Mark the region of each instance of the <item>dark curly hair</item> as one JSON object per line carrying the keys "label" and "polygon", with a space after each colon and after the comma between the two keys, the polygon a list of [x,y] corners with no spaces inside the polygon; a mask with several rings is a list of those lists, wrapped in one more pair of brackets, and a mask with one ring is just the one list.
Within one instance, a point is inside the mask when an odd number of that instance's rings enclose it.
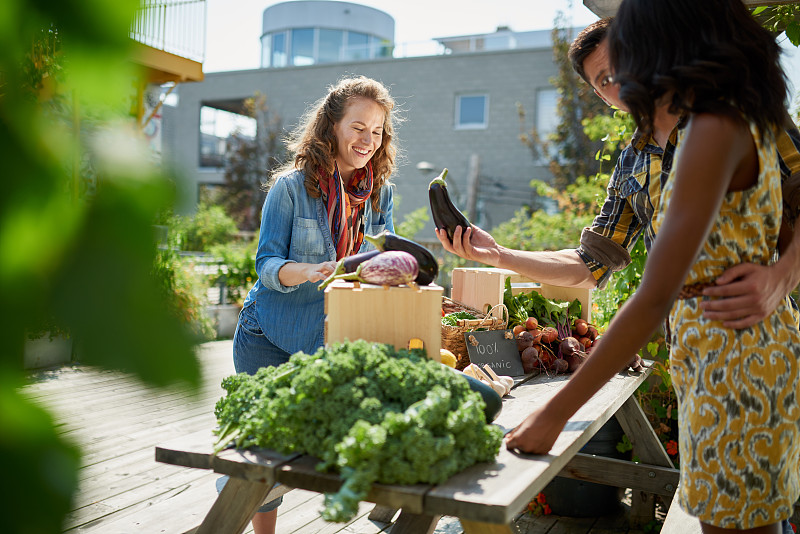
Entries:
{"label": "dark curly hair", "polygon": [[371,195],[371,203],[375,210],[379,209],[381,186],[390,184],[389,178],[396,168],[397,149],[394,142],[394,123],[393,119],[395,103],[388,90],[384,85],[377,81],[363,76],[349,78],[344,78],[334,85],[329,87],[327,95],[316,102],[303,116],[298,126],[286,141],[293,158],[274,173],[273,178],[295,169],[301,170],[305,176],[305,189],[312,198],[319,198],[320,194],[319,184],[320,170],[330,173],[334,171],[337,142],[334,131],[334,125],[344,117],[348,105],[352,99],[360,97],[369,99],[377,103],[385,111],[381,146],[376,150],[370,161],[373,169],[373,191]]}
{"label": "dark curly hair", "polygon": [[628,107],[638,127],[647,133],[652,132],[656,104],[663,96],[672,94],[669,111],[676,114],[708,112],[729,114],[740,119],[742,115],[757,125],[762,135],[784,122],[788,83],[779,62],[780,49],[774,37],[753,18],[741,0],[623,0],[609,30],[609,51],[614,79],[620,86],[620,97]]}

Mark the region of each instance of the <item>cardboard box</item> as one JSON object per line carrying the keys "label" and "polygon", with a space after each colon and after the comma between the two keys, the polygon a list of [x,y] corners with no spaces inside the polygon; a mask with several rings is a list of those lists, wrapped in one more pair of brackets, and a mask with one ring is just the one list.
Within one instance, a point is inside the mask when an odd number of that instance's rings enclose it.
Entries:
{"label": "cardboard box", "polygon": [[389,344],[399,348],[406,348],[410,339],[415,338],[421,339],[430,359],[440,361],[441,336],[441,320],[443,287],[436,285],[420,286],[416,288],[405,286],[385,287],[337,280],[325,289],[325,345],[346,340],[361,339]]}
{"label": "cardboard box", "polygon": [[[493,268],[457,268],[452,270],[452,282],[451,299],[484,312],[495,305],[503,302],[506,278],[510,278],[513,294],[535,291],[549,299],[571,301],[578,299],[582,306],[582,318],[591,323],[591,312],[592,296],[591,289],[565,287],[539,283],[510,270]],[[491,314],[497,317],[501,317],[502,310],[497,309]]]}

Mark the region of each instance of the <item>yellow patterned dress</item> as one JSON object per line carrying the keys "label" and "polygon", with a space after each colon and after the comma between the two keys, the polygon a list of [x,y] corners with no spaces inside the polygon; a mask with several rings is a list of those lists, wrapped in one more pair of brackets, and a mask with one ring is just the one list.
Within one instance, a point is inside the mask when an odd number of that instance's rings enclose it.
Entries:
{"label": "yellow patterned dress", "polygon": [[[748,529],[788,519],[800,494],[800,381],[798,365],[800,358],[800,339],[795,312],[788,299],[763,321],[753,327],[736,330],[724,328],[720,322],[704,319],[698,305],[702,297],[677,299],[670,312],[671,375],[679,405],[680,504],[683,509],[703,522],[725,528]],[[780,176],[775,147],[771,142],[762,143],[755,129],[751,127],[761,163],[758,183],[748,190],[727,193],[712,230],[685,283],[689,285],[713,280],[727,268],[743,262],[770,264],[775,256],[782,204]],[[664,188],[662,206],[668,205],[674,181],[674,170]],[[654,222],[657,231],[662,222],[659,214]],[[676,164],[680,154],[680,141],[675,156]]]}

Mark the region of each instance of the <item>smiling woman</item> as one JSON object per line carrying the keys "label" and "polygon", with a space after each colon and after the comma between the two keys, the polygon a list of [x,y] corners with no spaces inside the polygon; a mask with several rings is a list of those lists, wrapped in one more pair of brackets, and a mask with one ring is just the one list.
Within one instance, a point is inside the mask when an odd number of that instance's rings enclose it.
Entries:
{"label": "smiling woman", "polygon": [[[337,260],[375,248],[363,238],[365,234],[376,235],[386,230],[394,233],[392,187],[389,179],[395,168],[394,121],[394,100],[380,82],[364,77],[345,78],[329,88],[329,92],[305,113],[287,146],[293,158],[274,174],[263,208],[255,265],[258,278],[244,301],[233,340],[233,359],[237,373],[255,374],[259,368],[284,364],[291,354],[301,351],[312,355],[324,342],[324,292],[318,290],[319,283],[332,273]],[[253,521],[256,534],[273,533],[280,499],[262,506]],[[370,310],[353,310],[362,314]]]}
{"label": "smiling woman", "polygon": [[333,126],[338,145],[335,160],[343,181],[349,181],[356,170],[365,167],[376,150],[381,147],[385,114],[381,106],[376,102],[370,99],[356,96],[348,106],[344,117]]}

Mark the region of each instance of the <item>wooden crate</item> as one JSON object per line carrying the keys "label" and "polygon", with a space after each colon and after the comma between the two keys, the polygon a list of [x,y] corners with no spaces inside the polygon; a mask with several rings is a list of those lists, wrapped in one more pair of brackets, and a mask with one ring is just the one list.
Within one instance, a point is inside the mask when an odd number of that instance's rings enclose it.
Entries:
{"label": "wooden crate", "polygon": [[[582,318],[591,323],[591,289],[563,287],[536,282],[513,271],[505,269],[489,268],[457,268],[452,270],[452,286],[451,299],[484,312],[489,308],[503,301],[506,278],[510,278],[513,294],[536,291],[546,298],[557,300],[572,301],[577,298],[581,302],[582,308]],[[493,315],[500,317],[501,310],[494,310]]]}
{"label": "wooden crate", "polygon": [[325,344],[360,339],[390,344],[398,348],[406,348],[410,339],[415,338],[421,339],[430,359],[440,361],[441,336],[441,319],[443,288],[437,285],[420,286],[415,288],[405,286],[387,287],[341,281],[337,281],[325,288]]}

